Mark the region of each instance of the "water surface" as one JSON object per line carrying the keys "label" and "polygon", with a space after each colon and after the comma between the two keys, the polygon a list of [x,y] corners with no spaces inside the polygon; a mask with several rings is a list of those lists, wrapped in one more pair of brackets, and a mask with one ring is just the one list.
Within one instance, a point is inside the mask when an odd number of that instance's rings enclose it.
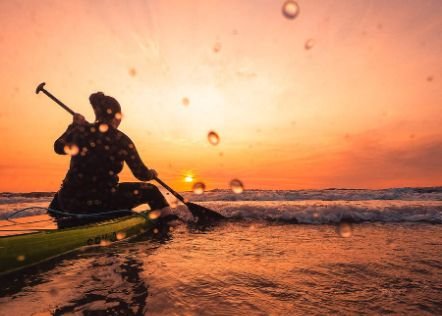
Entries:
{"label": "water surface", "polygon": [[92,248],[56,259],[47,264],[1,280],[0,314],[30,315],[37,313],[61,315],[90,315],[108,313],[115,315],[228,315],[237,314],[270,315],[390,313],[401,314],[440,314],[442,310],[442,226],[418,223],[373,223],[355,224],[352,237],[344,238],[339,236],[334,225],[284,225],[258,221],[243,221],[224,224],[205,231],[191,229],[184,225],[177,227],[166,236],[143,236],[135,240],[122,242],[106,247]]}

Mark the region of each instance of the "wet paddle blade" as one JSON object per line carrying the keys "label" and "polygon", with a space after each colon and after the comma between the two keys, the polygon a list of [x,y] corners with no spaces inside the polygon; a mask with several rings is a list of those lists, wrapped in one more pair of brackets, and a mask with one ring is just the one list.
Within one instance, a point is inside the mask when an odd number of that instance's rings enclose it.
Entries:
{"label": "wet paddle blade", "polygon": [[199,205],[189,202],[185,203],[192,215],[197,218],[197,222],[202,224],[215,222],[226,218],[222,215],[209,209]]}

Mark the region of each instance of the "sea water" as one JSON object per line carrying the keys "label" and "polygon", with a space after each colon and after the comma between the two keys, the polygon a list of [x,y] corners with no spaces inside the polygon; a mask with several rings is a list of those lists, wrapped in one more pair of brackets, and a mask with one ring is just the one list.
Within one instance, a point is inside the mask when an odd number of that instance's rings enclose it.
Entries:
{"label": "sea water", "polygon": [[[442,187],[377,190],[346,190],[342,189],[281,191],[248,190],[239,195],[226,190],[215,190],[199,195],[184,193],[188,199],[209,207],[229,217],[229,221],[209,228],[199,229],[187,224],[181,224],[159,234],[150,234],[104,247],[96,247],[78,251],[16,274],[0,278],[0,315],[85,315],[270,315],[377,314],[387,313],[416,315],[442,314]],[[47,206],[52,194],[38,193],[16,194],[4,193],[0,195],[0,217],[3,218],[24,207]],[[343,236],[339,229],[344,222],[352,229]],[[186,211],[182,208],[177,208],[177,213]],[[173,204],[172,196],[166,195]]]}

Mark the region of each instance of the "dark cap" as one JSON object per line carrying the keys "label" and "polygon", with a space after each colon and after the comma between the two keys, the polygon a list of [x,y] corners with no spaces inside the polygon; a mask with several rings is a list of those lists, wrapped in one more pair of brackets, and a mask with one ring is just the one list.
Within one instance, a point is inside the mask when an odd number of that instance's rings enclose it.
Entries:
{"label": "dark cap", "polygon": [[101,92],[97,92],[90,95],[89,99],[95,113],[97,120],[104,121],[110,121],[115,117],[117,113],[121,118],[121,106],[115,98],[105,95]]}

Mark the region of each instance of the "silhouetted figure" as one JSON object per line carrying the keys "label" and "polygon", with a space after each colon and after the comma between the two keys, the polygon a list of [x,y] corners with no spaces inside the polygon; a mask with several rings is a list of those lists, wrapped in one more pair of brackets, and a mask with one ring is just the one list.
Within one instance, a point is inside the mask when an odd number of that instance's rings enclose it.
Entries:
{"label": "silhouetted figure", "polygon": [[113,210],[130,209],[145,203],[149,204],[151,209],[161,209],[169,205],[156,186],[148,183],[119,183],[118,175],[121,171],[125,161],[136,178],[142,181],[148,181],[154,179],[157,175],[155,170],[147,168],[141,159],[133,143],[127,135],[117,129],[121,121],[121,107],[115,99],[100,92],[91,95],[89,99],[96,116],[95,123],[89,123],[79,114],[75,114],[73,122],[54,144],[54,149],[57,154],[64,155],[71,155],[70,167],[60,189],[51,204],[51,208],[71,213],[95,213]]}

